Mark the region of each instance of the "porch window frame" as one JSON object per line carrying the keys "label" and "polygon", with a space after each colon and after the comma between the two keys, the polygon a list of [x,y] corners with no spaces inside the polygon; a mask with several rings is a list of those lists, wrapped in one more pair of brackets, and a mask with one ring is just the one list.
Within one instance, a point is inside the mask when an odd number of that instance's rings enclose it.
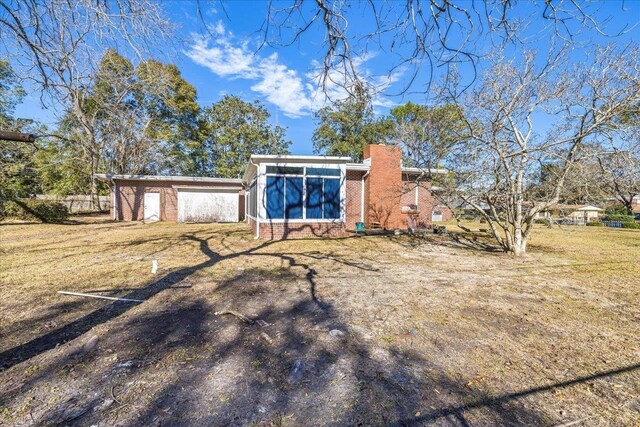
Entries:
{"label": "porch window frame", "polygon": [[[288,163],[286,164],[276,164],[270,163],[264,164],[263,181],[263,199],[264,217],[262,220],[274,223],[335,223],[344,222],[345,211],[346,181],[346,171],[342,164],[331,165],[301,164]],[[284,206],[285,212],[283,216],[286,216],[286,193],[287,189],[286,178],[302,178],[302,218],[269,218],[267,207],[268,205],[268,179],[271,177],[280,177],[284,178]],[[322,208],[324,217],[324,180],[329,179],[338,181],[339,211],[338,218],[307,218],[307,178],[318,178],[323,180],[323,204]],[[302,168],[303,174],[287,174],[267,172],[267,167],[271,166],[282,167],[297,167]],[[307,169],[326,169],[339,171],[339,175],[330,175],[313,173],[308,176]]]}

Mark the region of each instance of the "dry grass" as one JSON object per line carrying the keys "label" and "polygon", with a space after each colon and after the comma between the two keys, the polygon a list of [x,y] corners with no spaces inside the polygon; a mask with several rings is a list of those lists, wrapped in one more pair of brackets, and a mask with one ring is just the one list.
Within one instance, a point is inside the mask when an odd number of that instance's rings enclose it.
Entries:
{"label": "dry grass", "polygon": [[[531,242],[530,254],[520,259],[482,249],[483,236],[380,237],[324,240],[317,239],[274,242],[254,241],[243,225],[203,225],[114,223],[101,219],[79,219],[76,225],[2,225],[0,252],[0,362],[9,368],[0,373],[0,424],[26,423],[57,424],[188,424],[325,425],[360,424],[549,425],[581,419],[581,425],[634,425],[640,422],[640,346],[637,338],[640,334],[640,231],[578,227],[548,228],[541,226]],[[65,290],[144,299],[139,305],[63,296],[56,291]],[[235,309],[271,324],[265,328],[243,325],[231,316],[213,316],[220,309]],[[328,335],[332,328],[346,332],[343,338]],[[161,267],[155,276],[150,273],[153,258]],[[259,337],[265,331],[273,340],[272,345]]]}

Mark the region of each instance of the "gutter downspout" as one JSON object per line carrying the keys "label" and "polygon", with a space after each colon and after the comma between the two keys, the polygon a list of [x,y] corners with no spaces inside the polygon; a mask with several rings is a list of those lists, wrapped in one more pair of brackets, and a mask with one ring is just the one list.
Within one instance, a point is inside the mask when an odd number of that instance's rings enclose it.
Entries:
{"label": "gutter downspout", "polygon": [[[258,165],[253,162],[251,158],[249,160],[249,164],[256,168],[256,192],[255,196],[257,200],[256,201],[256,214],[254,219],[256,224],[255,237],[256,240],[259,239],[260,221],[259,222],[260,214],[260,207],[258,202],[260,199],[259,194],[260,186]],[[253,203],[253,200],[250,200],[250,203]]]}
{"label": "gutter downspout", "polygon": [[371,170],[367,170],[367,171],[363,176],[361,180],[361,222],[364,223],[364,215],[365,195],[365,180],[369,174]]}

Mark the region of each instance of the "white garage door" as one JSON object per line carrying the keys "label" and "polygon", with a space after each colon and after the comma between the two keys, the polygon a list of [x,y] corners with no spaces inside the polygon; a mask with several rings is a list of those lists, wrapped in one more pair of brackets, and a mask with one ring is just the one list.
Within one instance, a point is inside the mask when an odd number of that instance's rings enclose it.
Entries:
{"label": "white garage door", "polygon": [[212,189],[178,189],[178,222],[239,222],[239,197],[238,190]]}

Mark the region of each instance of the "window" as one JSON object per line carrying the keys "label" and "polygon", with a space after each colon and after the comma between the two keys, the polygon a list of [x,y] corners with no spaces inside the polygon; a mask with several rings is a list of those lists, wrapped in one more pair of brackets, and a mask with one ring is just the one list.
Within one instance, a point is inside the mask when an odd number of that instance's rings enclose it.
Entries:
{"label": "window", "polygon": [[248,193],[248,216],[255,218],[257,215],[257,185],[255,179],[251,184]]}
{"label": "window", "polygon": [[267,179],[266,193],[267,195],[267,218],[272,219],[284,218],[284,177],[278,176],[271,177],[270,175]]}
{"label": "window", "polygon": [[307,178],[306,183],[306,217],[309,219],[322,219],[323,217],[323,178]]}
{"label": "window", "polygon": [[325,219],[337,219],[340,215],[340,183],[339,179],[324,179],[323,186],[324,184],[323,193],[323,214]]}
{"label": "window", "polygon": [[317,168],[306,168],[306,175],[309,176],[313,175],[314,176],[335,176],[339,177],[340,175],[340,171],[339,169]]}
{"label": "window", "polygon": [[303,219],[303,178],[297,178],[285,177],[285,219]]}
{"label": "window", "polygon": [[330,168],[267,166],[266,206],[268,219],[339,219],[341,211],[340,194],[340,169]]}
{"label": "window", "polygon": [[295,175],[304,175],[304,167],[296,167],[274,166],[267,166],[266,170],[267,174],[279,174],[284,175],[282,174]]}

